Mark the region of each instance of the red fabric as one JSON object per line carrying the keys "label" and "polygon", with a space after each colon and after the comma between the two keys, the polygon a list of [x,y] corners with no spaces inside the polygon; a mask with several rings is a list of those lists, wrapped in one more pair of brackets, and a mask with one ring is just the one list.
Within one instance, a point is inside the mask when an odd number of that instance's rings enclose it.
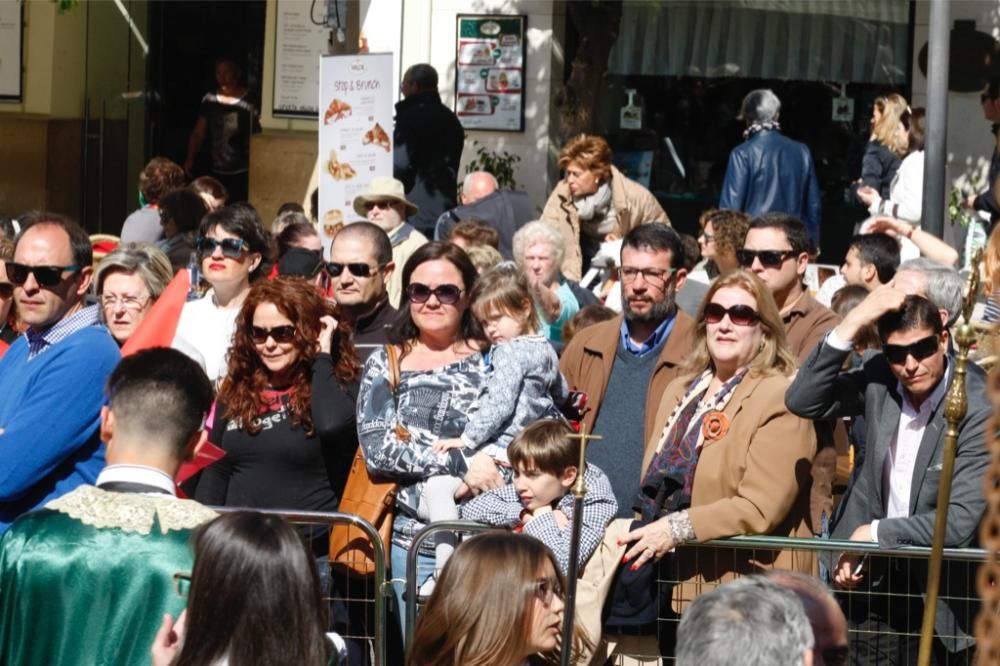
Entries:
{"label": "red fabric", "polygon": [[158,347],[171,347],[175,335],[178,322],[190,288],[190,275],[188,269],[181,269],[174,277],[160,297],[154,304],[146,316],[122,348],[122,357],[147,349]]}
{"label": "red fabric", "polygon": [[8,343],[4,342],[5,341],[0,340],[0,358],[2,358],[4,354],[5,354],[9,347]]}
{"label": "red fabric", "polygon": [[92,244],[92,248],[94,252],[107,254],[118,248],[120,244],[115,241],[100,241]]}
{"label": "red fabric", "polygon": [[199,448],[193,459],[182,463],[176,475],[175,481],[178,486],[178,491],[180,491],[180,485],[197,474],[203,469],[211,464],[216,462],[225,456],[226,452],[217,446],[206,440]]}

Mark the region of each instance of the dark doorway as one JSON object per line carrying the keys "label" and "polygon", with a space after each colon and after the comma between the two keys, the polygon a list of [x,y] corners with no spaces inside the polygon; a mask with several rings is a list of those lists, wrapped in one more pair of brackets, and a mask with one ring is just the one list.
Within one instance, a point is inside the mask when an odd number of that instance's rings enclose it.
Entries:
{"label": "dark doorway", "polygon": [[[222,57],[229,57],[242,66],[247,85],[254,95],[259,109],[266,14],[266,3],[262,0],[234,0],[214,1],[161,0],[151,3],[151,50],[149,78],[155,101],[149,115],[149,156],[162,155],[182,165],[186,157],[188,139],[197,119],[200,101],[204,94],[215,89],[213,62]],[[207,171],[204,154],[194,168],[194,176]]]}

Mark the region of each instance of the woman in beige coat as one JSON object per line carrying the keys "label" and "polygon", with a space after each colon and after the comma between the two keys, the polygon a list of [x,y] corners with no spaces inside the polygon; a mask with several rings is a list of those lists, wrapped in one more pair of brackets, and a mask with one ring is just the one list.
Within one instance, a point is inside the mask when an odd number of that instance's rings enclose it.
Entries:
{"label": "woman in beige coat", "polygon": [[[738,535],[812,536],[809,521],[810,467],[817,448],[812,423],[794,415],[785,407],[784,395],[796,363],[785,345],[784,328],[769,289],[749,271],[737,270],[721,276],[710,288],[700,309],[688,372],[674,380],[666,389],[655,422],[655,436],[647,443],[638,504],[647,524],[629,533],[623,540],[632,543],[624,558],[637,568],[678,546]],[[735,572],[750,573],[766,565],[812,572],[815,559],[807,552],[709,550],[678,549],[676,581],[698,582],[729,579]],[[677,607],[692,599],[702,587],[679,584],[674,594]]]}
{"label": "woman in beige coat", "polygon": [[565,173],[565,177],[556,187],[549,198],[542,213],[542,220],[556,227],[568,242],[562,264],[562,274],[570,280],[579,281],[587,264],[597,251],[601,242],[622,237],[633,227],[654,222],[670,223],[669,218],[653,195],[641,185],[627,178],[612,165],[612,150],[604,138],[597,136],[581,134],[568,143],[560,153],[559,166]]}

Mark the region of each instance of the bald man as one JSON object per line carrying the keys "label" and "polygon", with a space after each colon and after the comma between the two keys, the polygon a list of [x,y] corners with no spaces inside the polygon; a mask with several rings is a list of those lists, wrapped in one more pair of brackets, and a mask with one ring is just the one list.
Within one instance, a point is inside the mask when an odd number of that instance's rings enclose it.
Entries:
{"label": "bald man", "polygon": [[483,222],[497,231],[499,238],[498,250],[506,260],[513,260],[512,241],[513,235],[526,223],[535,219],[536,215],[526,194],[509,190],[501,190],[494,176],[488,172],[478,171],[468,174],[463,181],[461,197],[461,205],[442,214],[437,221],[434,234],[434,240],[447,240],[451,229],[461,221],[471,219]]}

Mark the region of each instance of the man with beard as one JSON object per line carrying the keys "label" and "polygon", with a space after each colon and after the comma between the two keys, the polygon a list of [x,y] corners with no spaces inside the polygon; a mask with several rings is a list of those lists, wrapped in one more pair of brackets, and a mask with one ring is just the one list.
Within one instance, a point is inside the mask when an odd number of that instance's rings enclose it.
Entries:
{"label": "man with beard", "polygon": [[[694,320],[676,307],[675,295],[684,285],[686,278],[682,240],[672,228],[664,224],[656,223],[634,227],[623,239],[621,254],[621,275],[624,315],[586,328],[576,333],[562,356],[560,367],[571,387],[587,395],[581,419],[588,429],[603,438],[588,448],[588,461],[606,471],[618,502],[620,517],[632,517],[636,480],[640,477],[644,446],[652,435],[653,421],[665,388],[679,373],[681,365],[690,348],[695,326]],[[635,425],[644,424],[641,432]]]}

